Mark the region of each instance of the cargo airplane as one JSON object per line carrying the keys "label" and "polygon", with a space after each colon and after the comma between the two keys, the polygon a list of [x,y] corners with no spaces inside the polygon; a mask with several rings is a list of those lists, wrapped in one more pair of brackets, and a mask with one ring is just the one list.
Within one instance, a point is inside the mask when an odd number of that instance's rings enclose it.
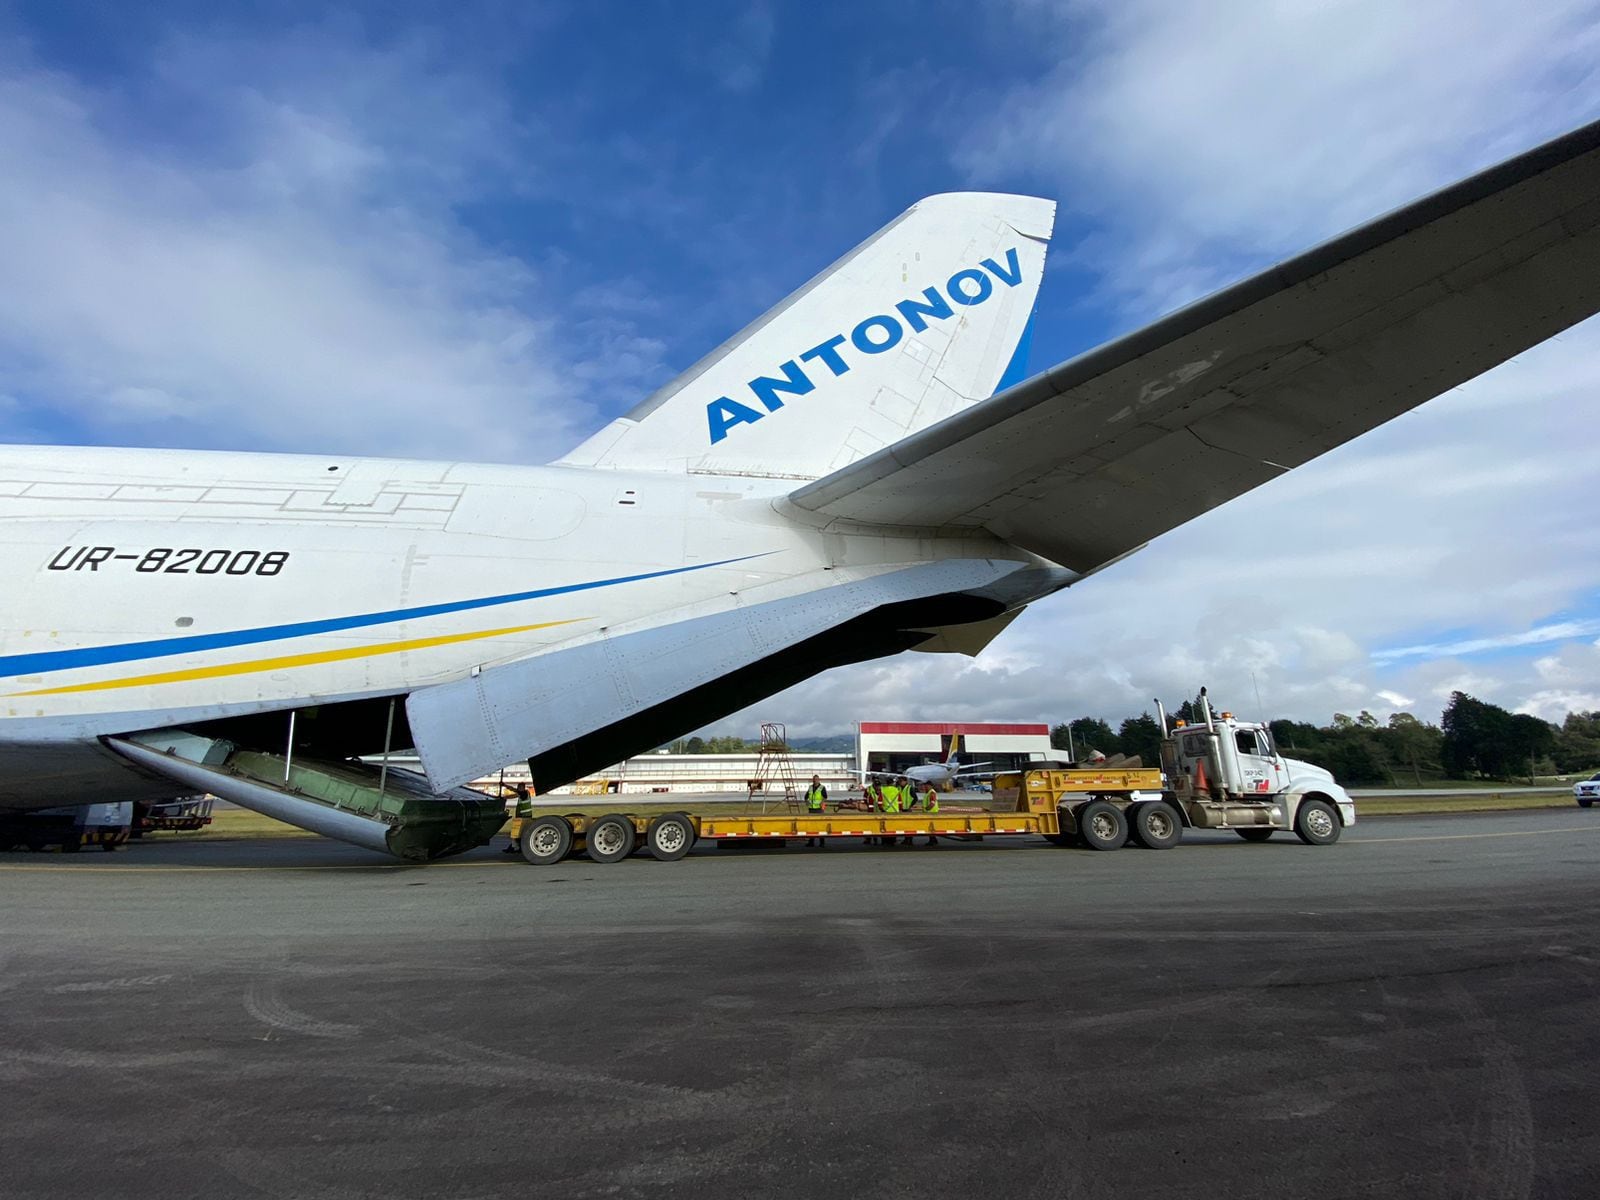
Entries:
{"label": "cargo airplane", "polygon": [[[537,467],[301,455],[29,446],[0,447],[0,806],[16,809],[204,791],[373,849],[421,860],[479,845],[501,822],[501,806],[460,785],[523,758],[542,792],[738,709],[830,667],[910,650],[976,654],[1028,605],[1108,567],[1166,531],[1381,424],[1590,316],[1600,305],[1600,125],[1595,123],[1446,188],[1029,379],[1021,375],[1055,207],[1044,199],[979,192],[935,196],[918,203],[704,359],[555,462]],[[391,768],[387,755],[410,748],[419,772]]]}

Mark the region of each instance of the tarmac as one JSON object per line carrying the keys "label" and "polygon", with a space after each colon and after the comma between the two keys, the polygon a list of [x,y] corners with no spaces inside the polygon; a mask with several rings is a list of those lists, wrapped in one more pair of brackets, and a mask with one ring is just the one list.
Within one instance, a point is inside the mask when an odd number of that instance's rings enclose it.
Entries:
{"label": "tarmac", "polygon": [[1036,839],[907,848],[696,852],[680,863],[571,861],[541,870],[492,849],[416,868],[318,839],[147,841],[114,854],[0,854],[0,1172],[6,1197],[819,1197],[1584,1197],[1600,1194],[1600,811],[1565,810],[1363,820],[1332,848],[1195,833],[1170,852],[1061,850]]}

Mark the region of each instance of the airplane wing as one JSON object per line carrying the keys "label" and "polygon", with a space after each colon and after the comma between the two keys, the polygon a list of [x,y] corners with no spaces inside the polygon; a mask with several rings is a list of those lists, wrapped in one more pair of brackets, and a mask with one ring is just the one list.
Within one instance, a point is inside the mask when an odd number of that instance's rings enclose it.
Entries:
{"label": "airplane wing", "polygon": [[980,527],[1080,573],[1100,568],[1166,531],[1421,404],[1600,310],[1600,126],[1598,121],[1431,195],[1022,383],[790,493],[798,508],[842,520],[929,527]]}

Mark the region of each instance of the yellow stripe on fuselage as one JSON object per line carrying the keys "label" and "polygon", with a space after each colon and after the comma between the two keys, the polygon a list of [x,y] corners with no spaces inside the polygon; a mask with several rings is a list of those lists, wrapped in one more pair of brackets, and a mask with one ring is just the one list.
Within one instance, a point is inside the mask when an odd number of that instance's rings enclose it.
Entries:
{"label": "yellow stripe on fuselage", "polygon": [[38,696],[88,692],[181,682],[313,665],[423,649],[532,631],[573,623],[587,618],[564,620],[314,652],[196,668],[148,674],[111,680],[55,687],[7,694],[11,696]]}

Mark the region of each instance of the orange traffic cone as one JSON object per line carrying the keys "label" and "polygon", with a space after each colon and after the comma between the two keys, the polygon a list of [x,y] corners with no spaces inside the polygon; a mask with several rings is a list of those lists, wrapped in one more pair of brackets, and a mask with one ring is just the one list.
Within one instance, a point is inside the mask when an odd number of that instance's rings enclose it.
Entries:
{"label": "orange traffic cone", "polygon": [[1196,763],[1195,780],[1195,790],[1198,792],[1209,792],[1209,787],[1205,767],[1205,760],[1201,759]]}

